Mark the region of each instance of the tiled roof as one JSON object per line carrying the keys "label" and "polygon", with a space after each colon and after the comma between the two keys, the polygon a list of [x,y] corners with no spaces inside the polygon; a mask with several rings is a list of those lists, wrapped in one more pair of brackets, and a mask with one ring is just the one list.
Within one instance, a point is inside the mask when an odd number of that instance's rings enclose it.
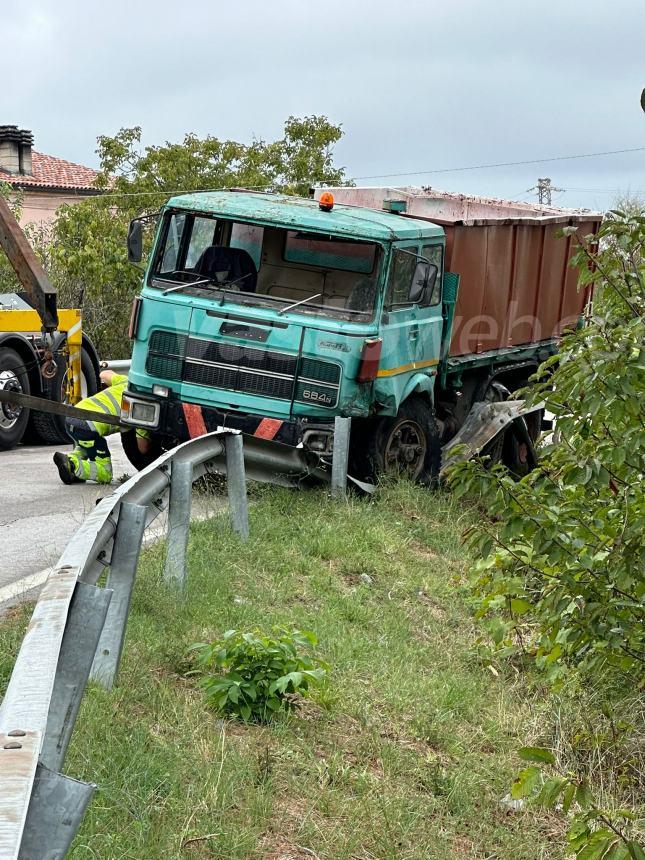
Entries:
{"label": "tiled roof", "polygon": [[65,189],[92,191],[96,191],[94,182],[98,174],[94,169],[32,150],[32,175],[10,174],[0,170],[0,180],[21,188],[35,187],[40,188]]}

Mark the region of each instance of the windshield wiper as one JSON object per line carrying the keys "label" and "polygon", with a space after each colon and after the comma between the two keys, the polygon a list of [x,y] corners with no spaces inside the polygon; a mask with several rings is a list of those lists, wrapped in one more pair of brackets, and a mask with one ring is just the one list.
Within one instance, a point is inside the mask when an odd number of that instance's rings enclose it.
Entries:
{"label": "windshield wiper", "polygon": [[168,294],[172,292],[180,290],[184,288],[189,287],[208,284],[214,284],[213,280],[209,278],[186,282],[183,282],[172,287],[170,287],[162,291],[162,295]]}
{"label": "windshield wiper", "polygon": [[281,309],[277,312],[279,316],[280,315],[291,309],[303,304],[310,302],[314,299],[323,296],[319,293],[311,296],[307,298],[291,304]]}
{"label": "windshield wiper", "polygon": [[183,282],[162,291],[163,295],[180,290],[184,287],[189,287],[207,285],[213,285],[215,289],[225,291],[229,288],[235,286],[243,281],[251,275],[251,273],[247,273],[247,274],[230,282],[227,281],[220,283],[212,278],[199,279],[193,281]]}

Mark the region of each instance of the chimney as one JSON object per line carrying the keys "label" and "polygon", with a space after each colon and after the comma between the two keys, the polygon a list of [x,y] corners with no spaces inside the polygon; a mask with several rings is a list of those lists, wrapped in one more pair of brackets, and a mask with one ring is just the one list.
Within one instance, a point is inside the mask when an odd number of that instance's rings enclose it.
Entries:
{"label": "chimney", "polygon": [[13,175],[32,175],[32,155],[33,135],[31,131],[24,129],[20,129],[14,125],[0,125],[0,174],[4,172]]}

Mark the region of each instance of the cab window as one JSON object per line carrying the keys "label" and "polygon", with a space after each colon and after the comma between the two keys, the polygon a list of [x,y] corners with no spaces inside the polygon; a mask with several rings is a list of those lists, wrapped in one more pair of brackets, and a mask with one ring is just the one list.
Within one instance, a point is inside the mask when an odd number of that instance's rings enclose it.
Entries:
{"label": "cab window", "polygon": [[390,267],[386,300],[386,308],[394,310],[403,307],[411,306],[410,291],[417,261],[417,247],[402,249],[395,249]]}
{"label": "cab window", "polygon": [[437,267],[437,275],[433,290],[423,305],[433,306],[438,304],[441,300],[442,269],[443,263],[443,248],[441,244],[423,245],[421,251],[421,256]]}
{"label": "cab window", "polygon": [[215,219],[207,217],[194,216],[189,245],[186,253],[185,268],[194,268],[205,249],[211,246],[214,242],[214,234],[217,223]]}
{"label": "cab window", "polygon": [[178,267],[178,261],[180,248],[183,235],[186,224],[186,216],[183,212],[175,215],[168,221],[167,231],[163,253],[159,266],[159,273],[169,273],[175,271]]}

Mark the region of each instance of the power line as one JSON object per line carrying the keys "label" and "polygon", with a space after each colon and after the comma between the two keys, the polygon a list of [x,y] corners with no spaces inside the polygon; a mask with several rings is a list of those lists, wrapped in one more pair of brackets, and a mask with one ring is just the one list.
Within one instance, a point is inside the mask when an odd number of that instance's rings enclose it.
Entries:
{"label": "power line", "polygon": [[568,187],[563,191],[572,192],[595,193],[601,193],[618,194],[629,193],[629,191],[625,189],[612,189],[590,188]]}
{"label": "power line", "polygon": [[[352,181],[357,181],[369,179],[379,179],[458,172],[545,163],[568,160],[590,158],[645,151],[645,146],[592,153],[586,153],[549,157],[538,159],[531,159],[446,168],[438,169],[430,169],[402,173],[378,174],[351,177]],[[195,189],[189,188],[169,190],[161,189],[150,191],[98,193],[94,198],[87,197],[86,200],[93,199],[100,200],[118,198],[152,196],[166,196],[189,193],[196,194],[230,190],[231,186],[219,186],[209,188]],[[256,185],[248,185],[243,187],[250,190],[262,190],[274,187],[276,183],[265,183]],[[336,183],[332,182],[326,183],[331,185],[339,183],[341,179]],[[16,182],[16,187],[21,190],[20,185]],[[535,189],[529,189],[524,193],[528,193]]]}
{"label": "power line", "polygon": [[592,153],[586,153],[543,158],[484,164],[472,166],[458,167],[399,173],[354,177],[355,179],[391,178],[395,177],[454,172],[533,164],[546,163],[560,161],[613,155],[641,151],[645,151],[645,146]]}

